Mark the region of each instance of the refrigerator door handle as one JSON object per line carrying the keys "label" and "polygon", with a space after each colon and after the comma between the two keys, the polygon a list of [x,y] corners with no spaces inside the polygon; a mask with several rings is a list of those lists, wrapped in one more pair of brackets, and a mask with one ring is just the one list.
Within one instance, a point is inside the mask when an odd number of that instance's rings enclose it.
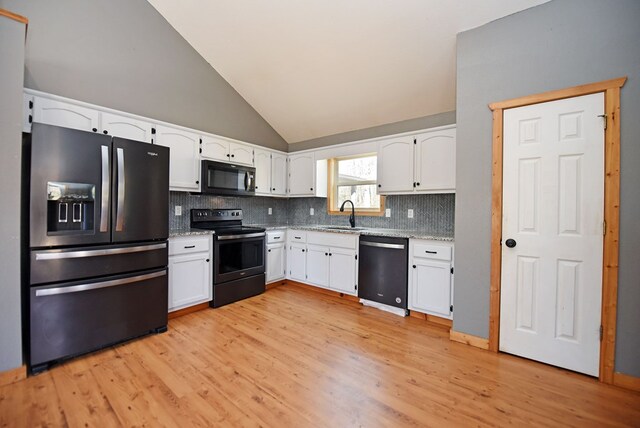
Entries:
{"label": "refrigerator door handle", "polygon": [[93,290],[103,288],[111,287],[143,281],[167,275],[167,270],[120,279],[87,284],[73,285],[75,286],[59,287],[36,290],[36,297],[56,295]]}
{"label": "refrigerator door handle", "polygon": [[100,232],[107,232],[108,228],[109,214],[109,209],[110,179],[109,150],[108,146],[102,145],[101,148],[102,165],[101,178],[101,190],[102,188],[101,201],[100,226]]}
{"label": "refrigerator door handle", "polygon": [[124,158],[124,151],[121,147],[116,149],[117,155],[117,173],[118,189],[117,193],[116,224],[115,231],[123,231],[124,215],[125,191],[125,181]]}
{"label": "refrigerator door handle", "polygon": [[35,261],[48,260],[53,260],[79,258],[90,257],[95,257],[142,252],[163,249],[167,247],[167,243],[156,244],[119,248],[88,250],[69,251],[61,252],[51,252],[45,251],[39,252],[35,252]]}

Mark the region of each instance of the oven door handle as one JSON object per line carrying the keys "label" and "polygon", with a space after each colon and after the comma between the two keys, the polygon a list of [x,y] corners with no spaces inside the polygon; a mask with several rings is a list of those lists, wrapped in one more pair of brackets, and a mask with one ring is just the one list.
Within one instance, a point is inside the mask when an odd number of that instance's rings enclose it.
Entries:
{"label": "oven door handle", "polygon": [[114,280],[92,283],[63,287],[59,287],[36,290],[35,295],[38,297],[65,294],[86,291],[117,286],[139,282],[167,275],[167,270],[137,276]]}
{"label": "oven door handle", "polygon": [[216,236],[216,239],[220,241],[237,239],[262,237],[266,236],[266,232],[261,232],[259,233],[242,234],[234,235],[230,235]]}

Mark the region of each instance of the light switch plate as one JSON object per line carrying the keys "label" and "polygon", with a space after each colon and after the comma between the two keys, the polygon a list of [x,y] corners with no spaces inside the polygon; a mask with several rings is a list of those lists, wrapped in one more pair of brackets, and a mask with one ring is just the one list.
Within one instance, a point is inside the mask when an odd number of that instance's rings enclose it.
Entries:
{"label": "light switch plate", "polygon": [[180,206],[175,206],[175,216],[181,216],[182,214],[182,207]]}
{"label": "light switch plate", "polygon": [[314,214],[314,208],[310,208],[310,215],[313,216]]}
{"label": "light switch plate", "polygon": [[389,208],[385,209],[385,217],[391,217],[391,210],[392,209]]}
{"label": "light switch plate", "polygon": [[408,218],[414,218],[414,210],[412,209],[408,209]]}
{"label": "light switch plate", "polygon": [[268,209],[268,215],[272,215],[272,209],[270,206]]}

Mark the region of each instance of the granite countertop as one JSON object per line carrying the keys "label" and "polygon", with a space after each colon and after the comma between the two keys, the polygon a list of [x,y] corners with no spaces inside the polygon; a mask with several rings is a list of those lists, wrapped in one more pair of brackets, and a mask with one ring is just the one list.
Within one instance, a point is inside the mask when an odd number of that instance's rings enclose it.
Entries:
{"label": "granite countertop", "polygon": [[170,230],[169,233],[169,238],[176,237],[187,236],[208,235],[212,235],[213,231],[209,230],[197,229],[181,229],[179,230]]}
{"label": "granite countertop", "polygon": [[[416,230],[407,230],[376,228],[367,228],[359,229],[341,228],[335,229],[336,226],[326,225],[276,225],[254,224],[248,224],[245,226],[265,228],[267,231],[272,230],[284,230],[289,228],[299,230],[324,232],[376,236],[382,236],[430,240],[448,242],[454,242],[454,237],[434,235],[424,231]],[[214,233],[212,231],[199,229],[186,229],[182,230],[171,230],[168,237],[173,237],[203,235],[209,235]]]}

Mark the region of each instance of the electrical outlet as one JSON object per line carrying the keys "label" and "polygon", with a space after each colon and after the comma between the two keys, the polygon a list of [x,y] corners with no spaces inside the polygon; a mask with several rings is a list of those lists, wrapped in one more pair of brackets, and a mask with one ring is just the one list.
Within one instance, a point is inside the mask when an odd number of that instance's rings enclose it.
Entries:
{"label": "electrical outlet", "polygon": [[272,215],[272,209],[270,206],[268,209],[268,215]]}
{"label": "electrical outlet", "polygon": [[314,208],[310,208],[310,215],[313,216],[314,214]]}
{"label": "electrical outlet", "polygon": [[412,209],[408,209],[408,218],[414,218],[414,210]]}
{"label": "electrical outlet", "polygon": [[389,208],[385,209],[385,217],[391,217],[391,210],[392,209]]}
{"label": "electrical outlet", "polygon": [[175,216],[181,216],[182,214],[182,207],[180,206],[175,206]]}

